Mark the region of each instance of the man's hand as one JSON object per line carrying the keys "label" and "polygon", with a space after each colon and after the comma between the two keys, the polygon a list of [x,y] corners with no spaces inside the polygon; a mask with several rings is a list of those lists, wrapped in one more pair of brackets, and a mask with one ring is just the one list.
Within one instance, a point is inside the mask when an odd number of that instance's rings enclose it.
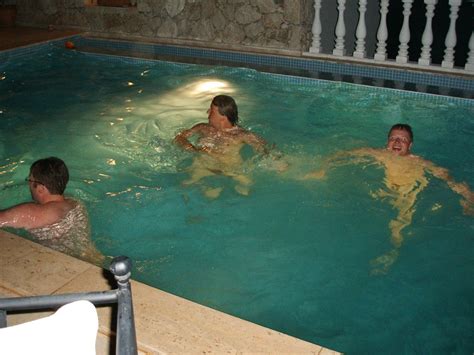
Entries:
{"label": "man's hand", "polygon": [[321,180],[325,178],[326,176],[326,171],[324,170],[318,170],[309,173],[303,176],[302,180],[308,180],[312,179]]}

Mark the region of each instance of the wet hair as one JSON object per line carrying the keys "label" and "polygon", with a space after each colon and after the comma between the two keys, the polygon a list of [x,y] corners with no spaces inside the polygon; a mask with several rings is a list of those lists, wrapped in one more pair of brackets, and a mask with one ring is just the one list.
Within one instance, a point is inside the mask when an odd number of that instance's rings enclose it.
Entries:
{"label": "wet hair", "polygon": [[390,136],[391,132],[394,130],[402,130],[408,132],[410,137],[410,139],[413,143],[413,134],[411,126],[407,124],[397,123],[398,124],[393,125],[390,130],[388,136]]}
{"label": "wet hair", "polygon": [[232,97],[225,95],[219,95],[214,97],[211,104],[217,106],[220,114],[226,116],[231,124],[236,125],[238,118],[238,111],[237,106],[235,101]]}
{"label": "wet hair", "polygon": [[30,175],[37,181],[46,187],[52,195],[53,194],[61,195],[63,194],[69,179],[69,174],[68,169],[65,164],[63,160],[55,157],[50,157],[35,161],[30,168]]}

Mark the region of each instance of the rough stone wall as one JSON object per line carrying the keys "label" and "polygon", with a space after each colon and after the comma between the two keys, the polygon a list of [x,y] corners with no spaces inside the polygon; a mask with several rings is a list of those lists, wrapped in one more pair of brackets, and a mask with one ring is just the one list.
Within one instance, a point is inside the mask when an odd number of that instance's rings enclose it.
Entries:
{"label": "rough stone wall", "polygon": [[170,39],[186,41],[197,41],[210,46],[239,48],[243,49],[258,48],[297,51],[308,51],[311,38],[311,28],[314,12],[312,0],[136,0],[136,7],[120,8],[89,6],[84,5],[89,0],[17,0],[18,15],[17,23],[21,25],[44,27],[51,26],[76,28],[91,32],[120,37],[133,36],[155,39]]}

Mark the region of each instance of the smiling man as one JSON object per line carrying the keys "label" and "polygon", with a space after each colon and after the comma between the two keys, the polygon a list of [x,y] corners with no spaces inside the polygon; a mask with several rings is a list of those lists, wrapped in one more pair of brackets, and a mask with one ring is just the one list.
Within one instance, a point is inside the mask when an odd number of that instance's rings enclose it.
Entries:
{"label": "smiling man", "polygon": [[374,268],[373,273],[386,273],[398,256],[398,251],[403,242],[402,230],[411,223],[414,212],[417,195],[429,184],[428,174],[445,181],[452,190],[462,196],[461,203],[465,214],[474,215],[474,195],[466,183],[456,183],[450,175],[447,169],[437,166],[433,163],[418,156],[411,154],[411,148],[413,144],[413,133],[410,125],[398,123],[392,126],[389,132],[385,149],[363,148],[338,153],[326,160],[323,164],[323,169],[307,174],[303,179],[321,179],[325,177],[326,171],[333,167],[350,164],[369,163],[375,163],[383,168],[385,173],[384,182],[385,187],[371,194],[373,198],[387,199],[392,206],[398,211],[397,217],[389,222],[391,233],[391,242],[394,248],[387,253],[377,258],[373,261]]}

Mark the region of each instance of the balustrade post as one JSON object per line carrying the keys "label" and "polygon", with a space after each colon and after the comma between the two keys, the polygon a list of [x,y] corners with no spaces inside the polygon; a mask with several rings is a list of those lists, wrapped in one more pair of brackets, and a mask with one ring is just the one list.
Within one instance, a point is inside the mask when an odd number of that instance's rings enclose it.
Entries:
{"label": "balustrade post", "polygon": [[315,0],[314,3],[315,15],[312,28],[312,45],[309,50],[309,52],[314,53],[320,53],[321,51],[321,44],[320,40],[322,30],[320,16],[320,12],[322,0]]}
{"label": "balustrade post", "polygon": [[333,55],[340,56],[344,56],[345,54],[344,38],[345,34],[344,13],[346,0],[338,0],[338,14],[339,12],[336,28],[336,40],[335,47],[333,50]]}
{"label": "balustrade post", "polygon": [[423,0],[426,5],[426,18],[427,18],[425,27],[422,38],[422,44],[423,44],[419,60],[418,59],[418,64],[425,66],[431,65],[431,46],[433,42],[432,21],[434,14],[434,10],[438,0]]}
{"label": "balustrade post", "polygon": [[376,53],[374,57],[375,61],[385,61],[387,57],[386,52],[386,42],[388,37],[387,22],[386,17],[387,19],[388,8],[389,4],[389,0],[381,0],[380,7],[380,11],[381,15],[380,24],[377,33],[377,39],[378,41]]}
{"label": "balustrade post", "polygon": [[404,18],[402,28],[399,37],[400,44],[398,54],[396,58],[396,62],[404,64],[408,62],[408,47],[409,49],[408,43],[410,39],[409,18],[411,14],[411,10],[412,4],[414,0],[403,0],[403,8],[404,8],[403,12]]}
{"label": "balustrade post", "polygon": [[449,0],[449,4],[451,8],[450,13],[450,24],[448,32],[446,36],[445,43],[446,47],[443,59],[441,66],[445,68],[454,68],[454,48],[456,44],[457,40],[455,28],[456,21],[458,17],[459,6],[461,5],[461,0]]}
{"label": "balustrade post", "polygon": [[469,72],[474,72],[474,32],[473,32],[470,37],[469,44],[469,51],[467,61],[465,66],[465,70]]}
{"label": "balustrade post", "polygon": [[353,54],[354,57],[361,58],[366,58],[366,53],[365,44],[366,32],[365,15],[367,8],[367,0],[359,0],[359,21],[357,26],[356,35],[357,40],[356,41],[356,48]]}

